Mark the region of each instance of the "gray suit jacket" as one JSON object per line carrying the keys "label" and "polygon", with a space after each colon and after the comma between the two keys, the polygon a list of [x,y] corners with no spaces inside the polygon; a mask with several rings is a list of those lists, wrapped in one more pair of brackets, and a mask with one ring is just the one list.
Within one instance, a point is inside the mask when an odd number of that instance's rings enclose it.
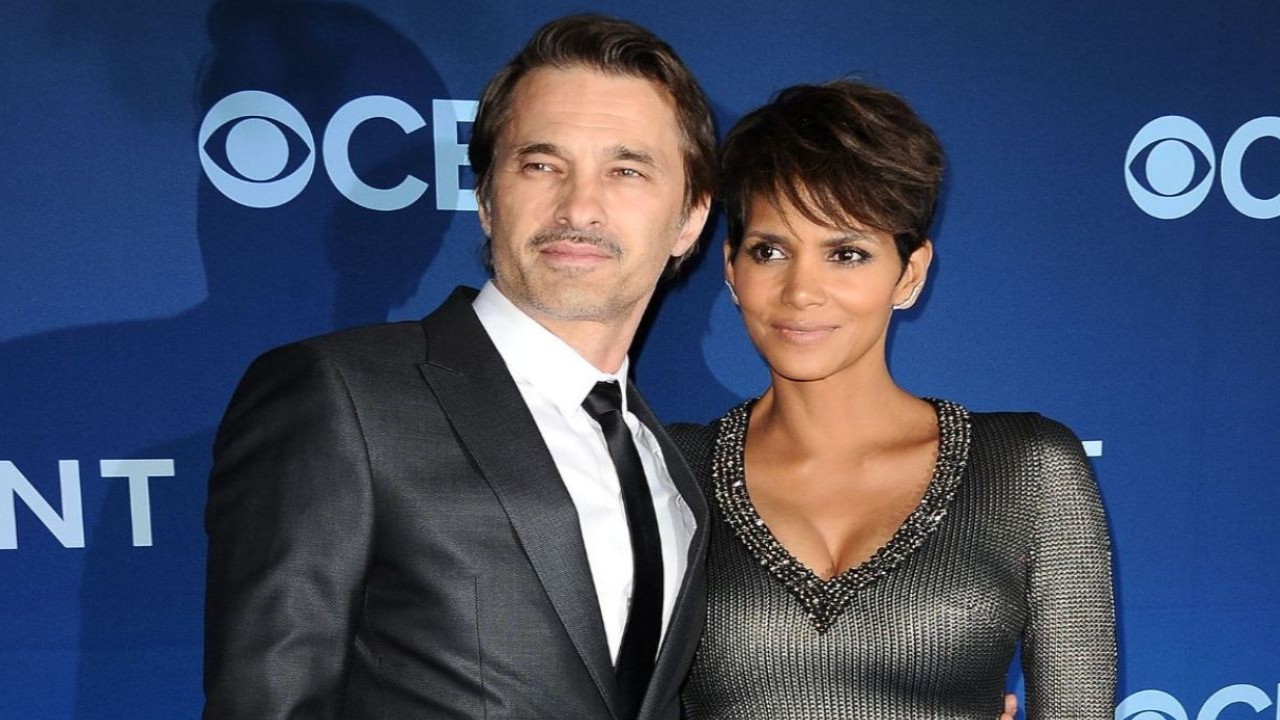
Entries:
{"label": "gray suit jacket", "polygon": [[[519,391],[469,305],[475,291],[460,289],[421,323],[397,323],[336,333],[274,350],[256,361],[240,384],[218,432],[206,517],[209,542],[205,664],[206,720],[479,718],[616,720],[622,716],[603,627],[574,506]],[[634,389],[628,403],[658,438],[673,478],[698,522],[683,583],[640,718],[673,720],[679,716],[678,691],[698,641],[703,621],[707,508],[681,456]]]}

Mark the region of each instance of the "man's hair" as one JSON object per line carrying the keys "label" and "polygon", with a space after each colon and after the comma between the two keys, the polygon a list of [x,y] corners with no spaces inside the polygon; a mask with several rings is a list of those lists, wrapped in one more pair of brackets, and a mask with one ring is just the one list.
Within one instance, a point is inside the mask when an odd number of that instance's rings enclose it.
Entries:
{"label": "man's hair", "polygon": [[944,154],[936,135],[899,96],[885,90],[846,79],[819,85],[798,85],[783,90],[768,104],[743,117],[729,132],[721,151],[722,194],[731,251],[736,254],[741,245],[751,204],[758,197],[778,208],[784,199],[809,220],[823,226],[847,228],[861,225],[891,233],[903,264],[925,241],[935,212],[943,172]]}
{"label": "man's hair", "polygon": [[[481,97],[468,149],[470,164],[474,173],[478,202],[488,205],[492,191],[492,166],[499,136],[512,115],[515,91],[521,79],[534,70],[541,68],[569,69],[586,68],[610,75],[637,77],[653,82],[669,94],[673,102],[681,139],[685,181],[683,215],[687,214],[698,203],[713,194],[716,180],[715,134],[708,101],[691,73],[670,46],[645,29],[630,22],[593,14],[577,14],[551,21],[537,30],[525,47],[490,80]],[[695,252],[696,245],[684,257]]]}

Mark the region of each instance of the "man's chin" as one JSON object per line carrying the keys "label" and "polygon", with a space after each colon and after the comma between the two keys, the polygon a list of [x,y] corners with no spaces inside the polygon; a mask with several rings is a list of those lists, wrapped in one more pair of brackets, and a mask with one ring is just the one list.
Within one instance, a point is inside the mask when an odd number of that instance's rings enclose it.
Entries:
{"label": "man's chin", "polygon": [[627,314],[627,309],[635,304],[621,301],[605,292],[591,292],[579,287],[555,292],[539,293],[533,304],[540,314],[559,321],[608,322],[617,320]]}

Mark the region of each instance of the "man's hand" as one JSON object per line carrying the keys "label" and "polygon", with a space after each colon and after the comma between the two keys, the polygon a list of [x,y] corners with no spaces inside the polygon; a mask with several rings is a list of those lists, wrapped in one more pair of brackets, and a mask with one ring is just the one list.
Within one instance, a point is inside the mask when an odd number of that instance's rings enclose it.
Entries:
{"label": "man's hand", "polygon": [[1000,716],[999,720],[1014,720],[1016,716],[1018,703],[1016,695],[1012,694],[1006,694],[1003,714]]}

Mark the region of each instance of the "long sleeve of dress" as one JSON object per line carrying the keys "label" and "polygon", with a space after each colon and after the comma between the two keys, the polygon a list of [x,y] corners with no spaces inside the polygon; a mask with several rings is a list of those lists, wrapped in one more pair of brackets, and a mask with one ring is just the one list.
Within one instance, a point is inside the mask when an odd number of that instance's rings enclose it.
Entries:
{"label": "long sleeve of dress", "polygon": [[1026,688],[1028,720],[1063,718],[1112,718],[1116,680],[1116,647],[1109,533],[1096,482],[1079,440],[1069,429],[1051,420],[1039,417],[1039,499],[1028,572],[1029,620],[1024,636],[1023,665]]}

